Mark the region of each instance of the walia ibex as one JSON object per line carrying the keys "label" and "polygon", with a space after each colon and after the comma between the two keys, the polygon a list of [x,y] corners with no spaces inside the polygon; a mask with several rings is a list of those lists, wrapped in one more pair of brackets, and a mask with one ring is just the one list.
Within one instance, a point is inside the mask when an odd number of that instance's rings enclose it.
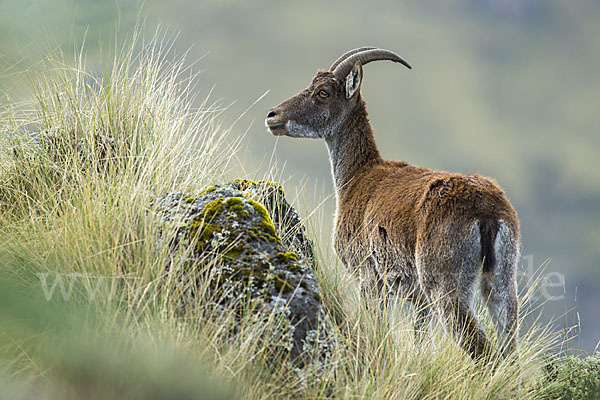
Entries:
{"label": "walia ibex", "polygon": [[480,326],[472,308],[477,285],[497,326],[502,352],[505,356],[516,348],[518,328],[518,308],[516,272],[520,249],[519,222],[515,211],[495,181],[477,174],[467,175],[434,170],[400,161],[386,161],[380,156],[360,91],[363,74],[362,66],[372,61],[391,60],[411,68],[407,62],[391,51],[370,47],[363,47],[343,54],[327,71],[319,70],[308,87],[269,111],[265,123],[273,135],[325,139],[329,152],[337,202],[334,239],[336,252],[346,266],[353,271],[358,269],[364,294],[376,291],[382,298],[399,292],[411,301],[417,311],[415,331],[420,333],[429,323],[431,306],[473,358],[492,354],[487,336]]}

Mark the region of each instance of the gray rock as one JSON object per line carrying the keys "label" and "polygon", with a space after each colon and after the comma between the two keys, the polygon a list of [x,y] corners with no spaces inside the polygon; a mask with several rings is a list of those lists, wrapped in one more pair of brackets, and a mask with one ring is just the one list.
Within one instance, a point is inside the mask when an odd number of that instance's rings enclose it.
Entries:
{"label": "gray rock", "polygon": [[238,321],[246,317],[249,310],[259,318],[277,318],[281,323],[281,332],[269,332],[264,339],[275,352],[291,361],[293,366],[304,366],[308,362],[325,362],[331,355],[334,343],[331,326],[325,322],[320,293],[311,266],[313,262],[312,243],[306,237],[298,215],[285,199],[281,186],[275,183],[236,180],[225,184],[211,187],[195,196],[179,193],[171,193],[158,197],[153,203],[153,211],[158,217],[160,241],[170,237],[171,260],[166,267],[167,273],[177,273],[184,293],[184,309],[192,307],[200,281],[208,279],[215,305],[223,305],[223,310],[229,313],[234,310]]}

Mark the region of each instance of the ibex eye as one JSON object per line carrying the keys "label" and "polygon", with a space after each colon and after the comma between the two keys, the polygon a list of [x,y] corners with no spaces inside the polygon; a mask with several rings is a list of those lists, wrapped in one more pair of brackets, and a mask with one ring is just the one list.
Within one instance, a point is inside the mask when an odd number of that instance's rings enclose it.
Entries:
{"label": "ibex eye", "polygon": [[320,90],[318,94],[321,98],[325,98],[329,97],[329,95],[326,91],[322,90]]}

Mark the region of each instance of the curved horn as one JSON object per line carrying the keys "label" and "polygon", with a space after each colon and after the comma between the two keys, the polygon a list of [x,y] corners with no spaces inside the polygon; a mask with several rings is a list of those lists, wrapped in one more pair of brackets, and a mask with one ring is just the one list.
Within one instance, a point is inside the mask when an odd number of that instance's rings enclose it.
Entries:
{"label": "curved horn", "polygon": [[337,78],[341,79],[345,78],[357,61],[360,61],[363,66],[371,61],[388,60],[401,63],[410,69],[412,68],[408,63],[397,54],[387,50],[376,48],[378,49],[371,49],[356,53],[355,53],[348,57],[339,64],[337,66],[332,72]]}
{"label": "curved horn", "polygon": [[355,54],[368,50],[376,49],[376,47],[372,47],[366,46],[368,47],[362,47],[351,50],[345,53],[338,58],[332,65],[329,70],[330,71],[334,71],[338,65],[342,62],[347,58]]}

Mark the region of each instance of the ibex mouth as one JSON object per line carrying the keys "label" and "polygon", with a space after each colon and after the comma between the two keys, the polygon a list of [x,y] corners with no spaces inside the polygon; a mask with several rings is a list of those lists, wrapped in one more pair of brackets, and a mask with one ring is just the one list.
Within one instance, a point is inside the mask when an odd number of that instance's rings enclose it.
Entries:
{"label": "ibex mouth", "polygon": [[271,120],[273,119],[266,119],[265,122],[266,127],[270,130],[272,134],[278,136],[283,135],[285,130],[286,122],[276,121]]}

